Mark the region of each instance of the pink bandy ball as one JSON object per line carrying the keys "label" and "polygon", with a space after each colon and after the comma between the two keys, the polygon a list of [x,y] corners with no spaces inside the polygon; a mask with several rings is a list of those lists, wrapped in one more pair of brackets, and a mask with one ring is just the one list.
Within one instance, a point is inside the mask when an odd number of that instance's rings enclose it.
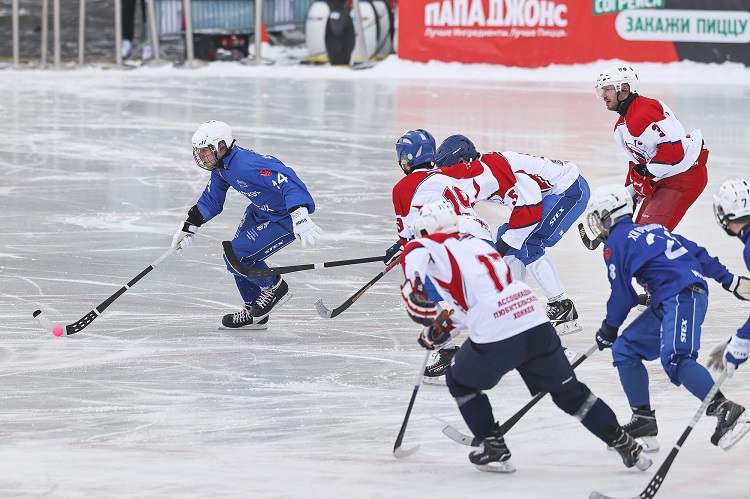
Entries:
{"label": "pink bandy ball", "polygon": [[64,334],[64,330],[62,326],[61,326],[58,325],[53,327],[53,334],[58,337],[62,336]]}

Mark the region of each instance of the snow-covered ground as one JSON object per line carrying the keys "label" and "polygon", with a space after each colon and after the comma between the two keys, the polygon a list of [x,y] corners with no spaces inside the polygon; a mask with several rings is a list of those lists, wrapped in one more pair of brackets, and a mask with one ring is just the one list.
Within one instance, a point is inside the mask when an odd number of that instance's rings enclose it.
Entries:
{"label": "snow-covered ground", "polygon": [[[318,317],[312,304],[321,297],[329,308],[341,303],[383,268],[372,264],[287,274],[294,298],[273,315],[267,332],[218,330],[221,315],[241,304],[221,257],[221,241],[231,238],[246,204],[242,195],[230,195],[224,213],[201,229],[194,247],[163,262],[78,335],[56,338],[40,328],[30,314],[40,307],[54,323],[74,323],[159,257],[203,188],[208,175],[192,161],[190,138],[200,122],[216,118],[232,125],[238,144],[275,156],[297,170],[317,200],[314,220],[326,231],[320,244],[304,250],[296,243],[270,259],[273,266],[379,255],[396,240],[390,191],[401,175],[392,144],[407,128],[427,128],[439,140],[455,132],[469,135],[480,150],[513,150],[575,161],[592,186],[623,181],[627,162],[610,135],[615,118],[593,94],[595,76],[612,61],[580,66],[527,69],[437,63],[415,64],[392,57],[368,70],[291,65],[286,53],[263,53],[281,62],[268,68],[216,62],[200,69],[142,67],[138,70],[0,71],[0,180],[0,379],[0,496],[5,497],[348,497],[367,498],[430,497],[585,498],[594,489],[619,497],[636,495],[646,485],[701,403],[669,382],[658,363],[648,363],[662,447],[647,473],[624,469],[618,457],[545,398],[506,435],[518,472],[512,475],[487,474],[473,469],[466,457],[469,451],[440,434],[446,423],[467,431],[444,386],[426,385],[420,389],[403,446],[421,445],[419,452],[400,462],[391,455],[424,353],[416,343],[417,329],[400,306],[398,271],[387,275],[341,316],[328,320]],[[640,93],[665,100],[689,130],[700,127],[710,150],[708,186],[676,231],[703,244],[737,273],[747,274],[738,242],[726,236],[712,219],[712,195],[726,178],[748,175],[750,69],[737,65],[684,64],[639,64]],[[682,448],[658,496],[666,498],[748,498],[750,439],[726,453],[709,444],[714,418],[703,418]],[[573,230],[550,253],[580,314],[585,331],[562,338],[565,346],[585,352],[603,317],[608,287],[601,253],[586,250]],[[750,308],[713,284],[701,355],[744,323]],[[579,377],[614,408],[624,423],[630,414],[608,351],[596,354],[578,368]],[[498,420],[505,421],[530,398],[518,375],[510,374],[489,394]],[[750,408],[750,368],[744,366],[722,388],[728,396]],[[478,209],[496,227],[508,217],[502,207],[482,205]]]}

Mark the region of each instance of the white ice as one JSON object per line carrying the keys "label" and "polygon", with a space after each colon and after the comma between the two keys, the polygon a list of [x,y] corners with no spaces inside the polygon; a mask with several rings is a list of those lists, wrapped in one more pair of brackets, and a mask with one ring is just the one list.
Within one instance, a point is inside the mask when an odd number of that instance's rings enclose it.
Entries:
{"label": "white ice", "polygon": [[[396,240],[390,192],[401,176],[392,145],[405,129],[425,127],[440,140],[451,133],[465,133],[483,150],[513,150],[575,161],[593,186],[624,180],[626,159],[611,138],[615,118],[593,94],[593,79],[606,63],[532,70],[451,64],[414,64],[392,58],[367,71],[285,65],[259,68],[218,62],[198,70],[142,68],[138,70],[0,71],[0,298],[0,497],[100,497],[407,498],[422,497],[585,498],[594,489],[617,497],[634,496],[645,487],[701,403],[669,382],[658,363],[648,363],[662,449],[646,473],[625,469],[618,456],[545,398],[506,435],[518,472],[498,476],[473,469],[467,458],[468,450],[440,434],[446,423],[468,432],[445,386],[422,385],[406,433],[403,446],[422,445],[416,454],[400,462],[391,455],[424,353],[416,343],[417,329],[400,306],[398,271],[391,272],[341,316],[328,320],[318,317],[312,304],[321,297],[329,308],[338,305],[383,268],[373,264],[287,274],[294,298],[273,315],[267,332],[218,330],[221,315],[236,309],[241,302],[222,261],[220,241],[232,238],[247,200],[230,193],[225,212],[202,228],[193,247],[164,261],[79,334],[58,339],[40,328],[30,314],[39,307],[54,323],[69,324],[78,320],[160,256],[208,178],[191,160],[190,136],[201,122],[216,118],[232,125],[238,144],[278,157],[298,172],[318,202],[313,218],[325,231],[324,239],[310,250],[296,243],[270,259],[272,266],[379,255]],[[710,150],[708,186],[676,231],[700,242],[736,272],[746,274],[738,241],[726,236],[712,220],[712,195],[726,178],[748,176],[750,71],[742,65],[640,64],[642,94],[666,100],[688,130],[700,127]],[[658,495],[664,498],[747,498],[750,485],[750,437],[726,453],[708,443],[715,419],[703,417],[685,443]],[[585,352],[604,315],[608,287],[601,253],[586,250],[573,229],[550,253],[580,314],[584,332],[562,338],[566,346]],[[731,334],[747,319],[750,309],[713,283],[700,362],[711,347]],[[578,375],[627,422],[630,413],[608,350],[581,364]],[[506,420],[531,397],[517,375],[511,373],[489,394],[497,420]],[[750,365],[745,365],[722,387],[726,395],[750,408]],[[479,206],[495,227],[507,218],[504,208]]]}

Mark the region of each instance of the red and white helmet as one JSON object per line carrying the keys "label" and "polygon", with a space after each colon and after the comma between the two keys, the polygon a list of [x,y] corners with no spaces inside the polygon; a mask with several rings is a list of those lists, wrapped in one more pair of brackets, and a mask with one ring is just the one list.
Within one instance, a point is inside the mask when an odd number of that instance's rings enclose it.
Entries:
{"label": "red and white helmet", "polygon": [[595,87],[595,92],[598,98],[602,98],[602,87],[612,85],[618,92],[622,90],[622,84],[627,83],[631,93],[635,93],[639,80],[637,73],[631,66],[624,64],[610,67],[606,69],[598,75]]}
{"label": "red and white helmet", "polygon": [[234,142],[231,129],[225,122],[211,120],[204,123],[197,129],[192,138],[193,155],[197,165],[202,168],[211,171],[217,168],[221,163],[218,155],[222,147],[229,149],[233,146]]}

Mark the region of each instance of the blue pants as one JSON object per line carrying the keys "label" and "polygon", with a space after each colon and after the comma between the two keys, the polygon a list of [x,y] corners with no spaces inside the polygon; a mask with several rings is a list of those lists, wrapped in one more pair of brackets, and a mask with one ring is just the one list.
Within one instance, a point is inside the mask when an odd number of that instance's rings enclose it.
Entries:
{"label": "blue pants", "polygon": [[594,396],[586,385],[578,381],[563,351],[559,337],[551,323],[547,322],[505,340],[484,344],[477,344],[470,339],[466,340],[456,354],[446,373],[446,382],[450,393],[456,400],[463,418],[475,437],[483,439],[491,434],[494,423],[494,418],[489,400],[482,391],[492,389],[505,374],[514,369],[518,371],[532,395],[541,392],[549,392],[554,403],[565,412],[578,418],[586,428],[608,445],[612,442],[610,433],[618,424],[614,413],[604,402]]}
{"label": "blue pants", "polygon": [[[242,263],[249,268],[268,268],[264,260],[295,240],[292,227],[291,217],[288,216],[276,222],[270,221],[258,221],[255,216],[253,206],[249,205],[233,239],[231,243],[235,253]],[[237,287],[245,303],[250,304],[254,303],[259,296],[261,288],[271,286],[276,278],[272,276],[257,278],[251,278],[241,275],[232,268],[225,258],[226,267],[234,276]]]}
{"label": "blue pants", "polygon": [[707,395],[713,384],[713,380],[707,370],[696,362],[700,345],[701,326],[704,320],[708,303],[707,291],[697,292],[689,287],[673,297],[663,300],[657,308],[650,307],[631,323],[614,343],[612,348],[613,364],[617,368],[624,391],[632,408],[650,406],[647,371],[642,361],[650,361],[660,358],[662,365],[671,382],[678,386],[683,385],[694,395],[701,400]]}
{"label": "blue pants", "polygon": [[[590,188],[583,176],[579,176],[577,181],[572,184],[562,195],[552,195],[544,197],[542,201],[543,214],[541,221],[519,249],[511,248],[506,254],[514,256],[526,265],[533,263],[544,255],[545,248],[554,246],[585,211],[590,195]],[[507,222],[499,228],[497,234],[497,240],[508,230]]]}

